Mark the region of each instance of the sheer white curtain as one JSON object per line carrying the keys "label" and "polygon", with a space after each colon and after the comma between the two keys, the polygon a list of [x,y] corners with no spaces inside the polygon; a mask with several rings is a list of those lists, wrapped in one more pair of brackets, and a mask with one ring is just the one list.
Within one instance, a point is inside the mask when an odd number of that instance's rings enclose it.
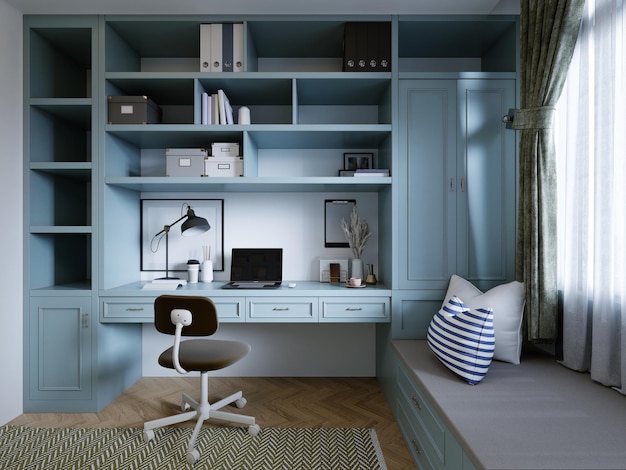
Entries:
{"label": "sheer white curtain", "polygon": [[556,112],[557,166],[559,197],[559,286],[563,294],[563,364],[575,370],[590,371],[592,379],[626,393],[626,81],[625,9],[622,0],[587,0],[579,38],[563,92]]}

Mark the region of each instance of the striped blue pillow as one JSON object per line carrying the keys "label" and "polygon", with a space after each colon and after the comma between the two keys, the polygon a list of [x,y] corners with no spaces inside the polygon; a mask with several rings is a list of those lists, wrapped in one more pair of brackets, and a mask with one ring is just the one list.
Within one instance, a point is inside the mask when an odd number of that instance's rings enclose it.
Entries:
{"label": "striped blue pillow", "polygon": [[456,296],[452,296],[449,300],[433,318],[428,328],[427,341],[432,351],[439,360],[451,370],[472,385],[478,384],[486,375],[493,358],[495,347],[495,337],[493,325],[493,309],[471,309],[467,306]]}

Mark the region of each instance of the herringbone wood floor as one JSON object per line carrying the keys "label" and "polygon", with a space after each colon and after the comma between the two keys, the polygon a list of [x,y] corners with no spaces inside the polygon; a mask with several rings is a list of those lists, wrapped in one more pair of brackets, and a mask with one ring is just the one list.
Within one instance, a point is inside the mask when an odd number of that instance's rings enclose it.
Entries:
{"label": "herringbone wood floor", "polygon": [[[211,402],[238,390],[242,390],[249,403],[239,412],[254,416],[261,427],[360,427],[374,428],[377,433],[387,465],[390,470],[405,470],[415,468],[390,409],[375,378],[210,378],[210,388]],[[100,413],[42,414],[23,414],[8,424],[48,427],[141,427],[145,421],[174,414],[180,410],[181,393],[185,391],[195,398],[198,394],[200,382],[198,377],[178,377],[158,378],[151,377],[141,379]],[[192,427],[192,422],[184,424]]]}

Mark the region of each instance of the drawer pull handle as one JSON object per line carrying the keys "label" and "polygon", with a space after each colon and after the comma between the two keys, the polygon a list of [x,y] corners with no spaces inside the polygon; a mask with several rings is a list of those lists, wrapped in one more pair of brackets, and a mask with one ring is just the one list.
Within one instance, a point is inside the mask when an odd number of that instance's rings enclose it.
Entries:
{"label": "drawer pull handle", "polygon": [[142,311],[145,309],[142,307],[128,307],[126,310],[126,311],[131,312],[137,312]]}
{"label": "drawer pull handle", "polygon": [[274,306],[273,311],[289,311],[289,308],[287,307],[279,308],[281,307],[275,307]]}
{"label": "drawer pull handle", "polygon": [[418,455],[422,455],[422,453],[415,439],[412,439],[411,443],[415,451]]}
{"label": "drawer pull handle", "polygon": [[421,406],[418,401],[416,397],[414,396],[410,398],[416,408],[419,410],[421,410]]}
{"label": "drawer pull handle", "polygon": [[360,311],[363,309],[360,307],[346,307],[345,311]]}

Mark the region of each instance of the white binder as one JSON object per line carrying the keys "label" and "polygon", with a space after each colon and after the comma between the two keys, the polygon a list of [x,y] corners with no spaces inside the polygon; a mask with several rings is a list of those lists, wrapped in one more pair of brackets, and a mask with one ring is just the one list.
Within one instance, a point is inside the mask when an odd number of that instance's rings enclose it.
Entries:
{"label": "white binder", "polygon": [[223,72],[222,55],[222,24],[216,23],[211,25],[210,44],[211,55],[210,53],[211,63],[210,72]]}
{"label": "white binder", "polygon": [[200,57],[199,64],[201,72],[211,72],[211,24],[200,24]]}
{"label": "white binder", "polygon": [[244,27],[243,23],[235,23],[233,26],[233,72],[244,72]]}

